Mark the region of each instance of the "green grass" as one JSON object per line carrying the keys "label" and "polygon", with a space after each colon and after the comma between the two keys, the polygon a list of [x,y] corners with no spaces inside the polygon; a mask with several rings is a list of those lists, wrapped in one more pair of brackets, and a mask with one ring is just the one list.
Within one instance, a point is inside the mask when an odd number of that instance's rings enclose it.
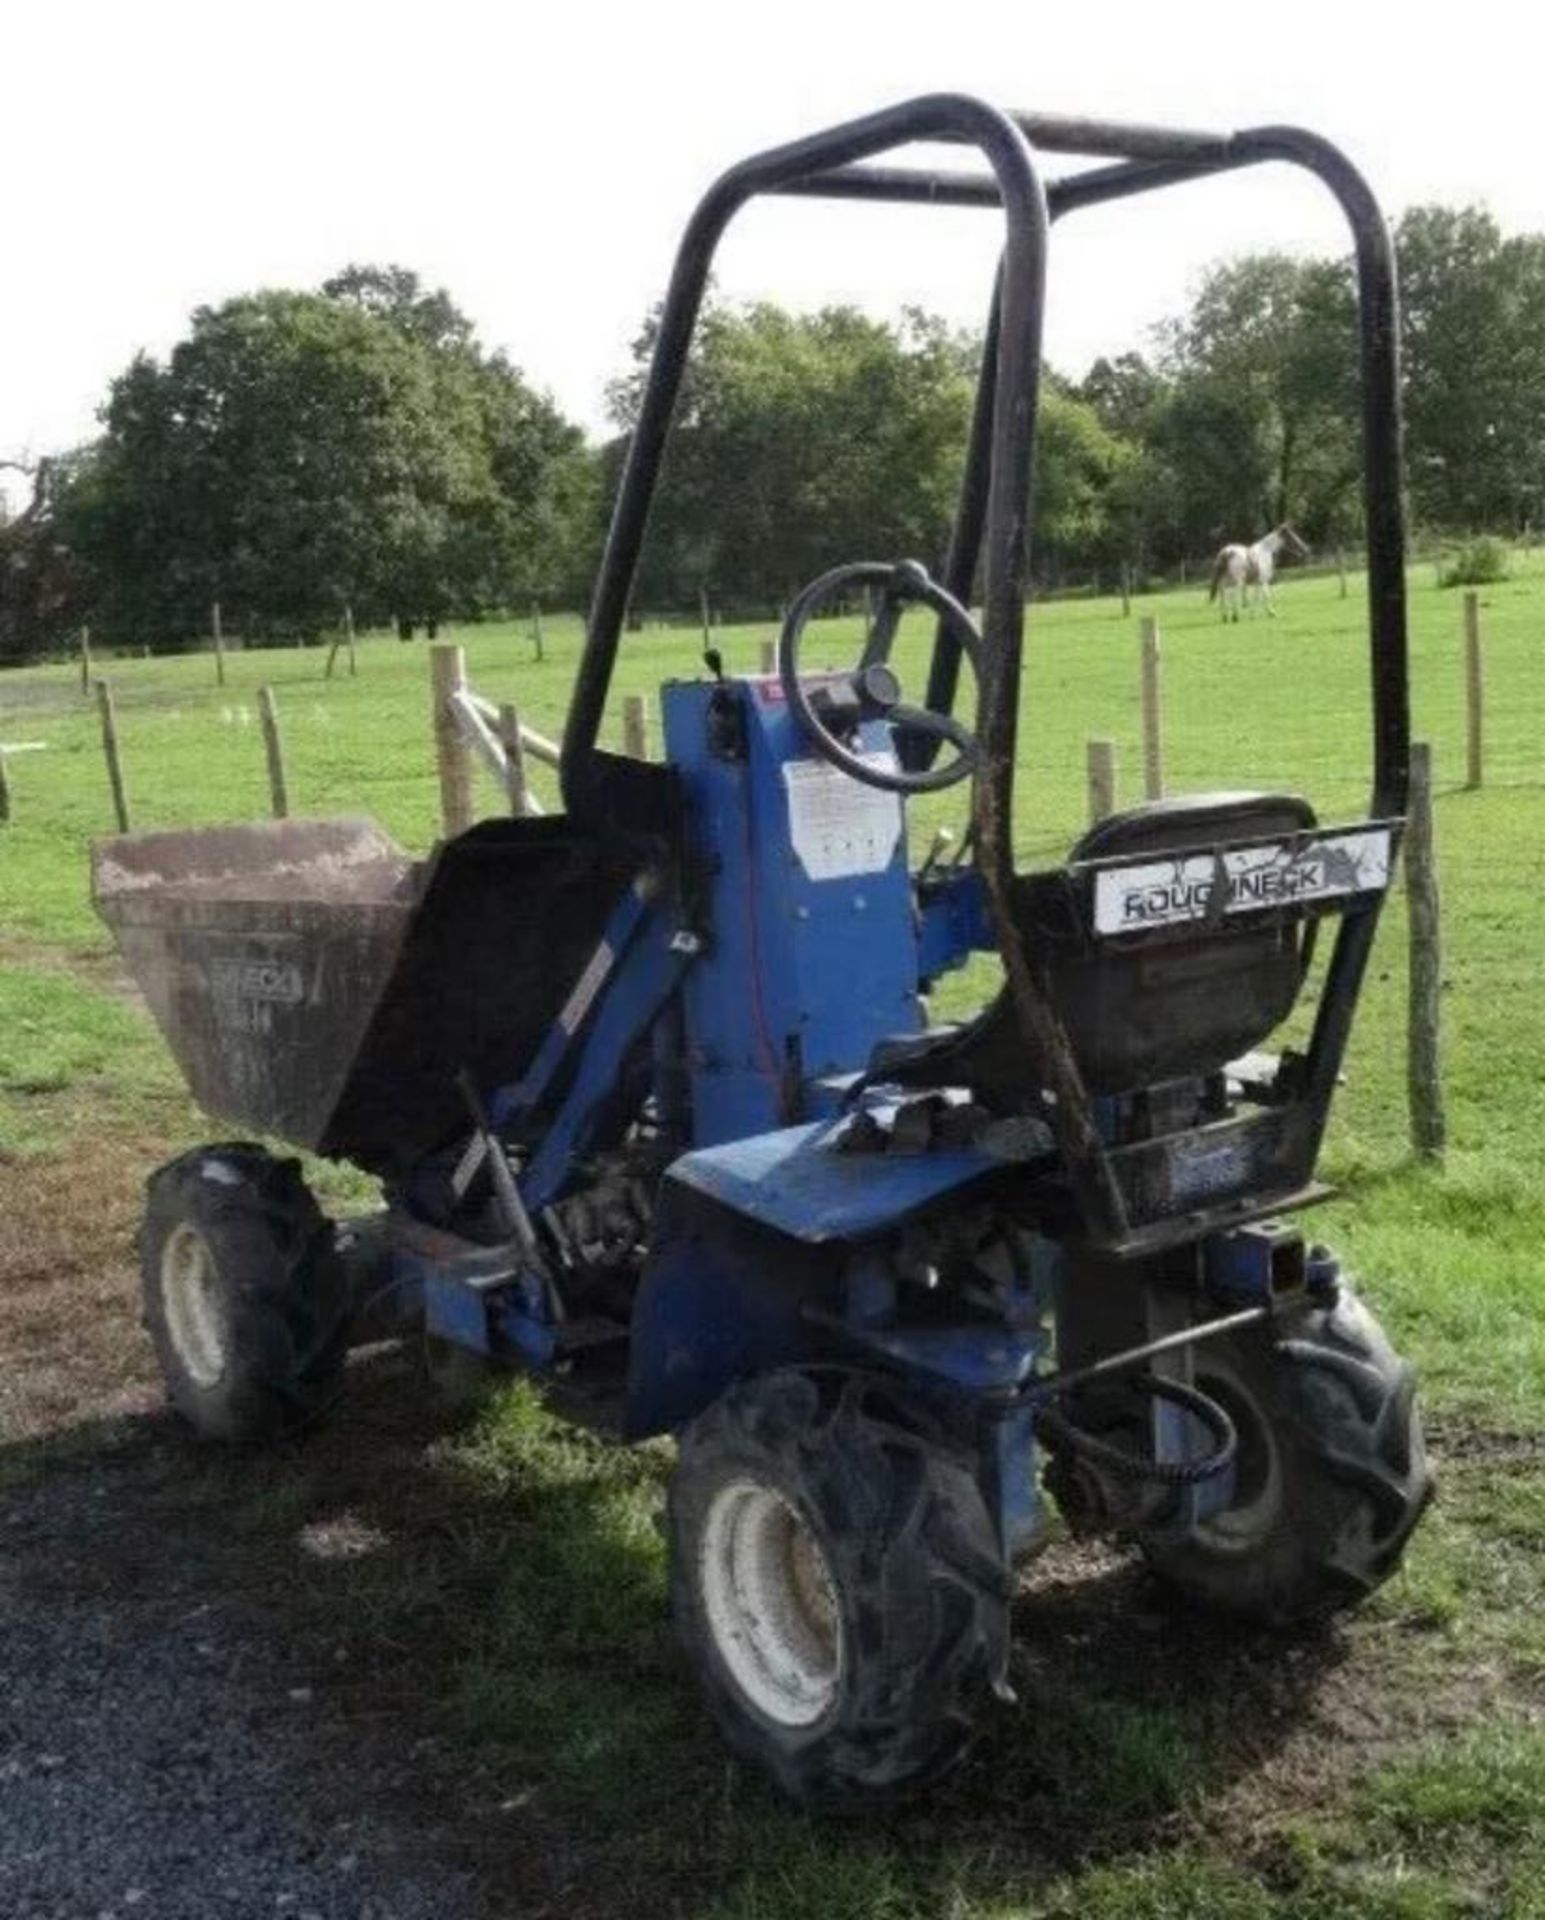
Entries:
{"label": "green grass", "polygon": [[[1077,1601],[1027,1600],[1014,1676],[1022,1698],[963,1776],[910,1816],[833,1829],[793,1812],[725,1760],[677,1663],[668,1636],[658,1515],[669,1450],[612,1451],[557,1421],[524,1386],[500,1390],[473,1424],[364,1469],[352,1496],[384,1544],[353,1559],[296,1562],[304,1604],[398,1667],[433,1670],[441,1726],[572,1859],[588,1912],[639,1904],[726,1920],[1034,1920],[1449,1920],[1542,1920],[1545,1748],[1527,1713],[1545,1677],[1545,1456],[1532,1442],[1545,1424],[1545,1077],[1539,1067],[1545,995],[1545,568],[1524,566],[1483,595],[1489,698],[1487,788],[1464,792],[1461,610],[1421,568],[1411,582],[1416,731],[1435,742],[1445,919],[1447,1166],[1414,1168],[1404,1141],[1405,921],[1398,896],[1386,915],[1328,1145],[1327,1168],[1345,1193],[1314,1227],[1344,1248],[1400,1345],[1416,1358],[1445,1466],[1443,1496],[1398,1579],[1335,1641],[1281,1652],[1232,1637],[1134,1639],[1119,1571]],[[1018,831],[1025,859],[1057,859],[1083,821],[1085,739],[1113,738],[1127,800],[1140,781],[1136,614],[1163,623],[1169,783],[1173,790],[1252,784],[1304,790],[1325,819],[1356,817],[1368,788],[1361,583],[1288,579],[1276,621],[1221,626],[1198,592],[1139,603],[1130,622],[1110,600],[1037,609],[1027,658]],[[55,1152],[90,1125],[191,1140],[198,1127],[155,1035],[104,983],[107,941],[87,901],[86,843],[111,820],[95,718],[67,667],[0,676],[0,740],[48,743],[10,758],[14,816],[0,842],[0,1153]],[[437,821],[424,649],[377,637],[361,643],[359,678],[323,681],[320,651],[231,654],[223,690],[208,657],[111,663],[135,823],[149,827],[261,816],[267,800],[255,690],[276,687],[297,813],[369,812],[414,850],[429,846]],[[337,1486],[296,1459],[265,1473],[210,1463],[209,1506],[282,1569],[302,1528],[336,1514]],[[459,631],[476,687],[558,732],[580,642],[577,621],[550,618],[540,664],[522,627]],[[1333,1784],[1299,1795],[1291,1765],[1255,1789],[1318,1695],[1354,1673],[1382,1733],[1366,1756],[1340,1731]],[[625,637],[611,709],[618,741],[621,697],[696,671],[696,635],[656,628]],[[720,635],[730,670],[753,668],[769,627]],[[947,795],[914,808],[914,847],[964,808]],[[815,632],[812,660],[848,658],[855,630],[838,622]],[[903,665],[919,684],[922,633],[905,635]],[[358,1184],[339,1169],[325,1177],[340,1197]]]}
{"label": "green grass", "polygon": [[138,1010],[63,973],[34,964],[0,964],[0,1154],[64,1145],[89,1124],[93,1107],[110,1112],[117,1125],[160,1121],[187,1127],[193,1112],[165,1050]]}

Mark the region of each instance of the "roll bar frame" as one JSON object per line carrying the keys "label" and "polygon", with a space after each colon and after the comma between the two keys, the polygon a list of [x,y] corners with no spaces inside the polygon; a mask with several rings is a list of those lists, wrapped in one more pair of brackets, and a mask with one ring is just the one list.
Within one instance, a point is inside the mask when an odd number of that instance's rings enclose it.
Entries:
{"label": "roll bar frame", "polygon": [[[753,197],[771,195],[999,209],[1006,223],[943,586],[968,605],[980,570],[984,666],[976,723],[983,759],[972,802],[976,858],[993,906],[1009,985],[1024,1034],[1047,1065],[1061,1142],[1089,1232],[1108,1245],[1127,1236],[1129,1208],[1108,1154],[1100,1144],[1087,1094],[1049,995],[1042,957],[1027,946],[1014,922],[1012,812],[1048,235],[1052,222],[1073,211],[1271,161],[1300,165],[1318,178],[1341,205],[1352,231],[1357,273],[1373,718],[1372,818],[1398,822],[1407,804],[1409,741],[1397,288],[1391,236],[1371,190],[1347,157],[1317,134],[1274,125],[1224,135],[1000,110],[971,96],[934,93],[748,157],[716,180],[691,217],[677,254],[599,568],[561,753],[564,805],[580,819],[601,813],[600,725],[666,443],[715,254],[729,222]],[[1304,1126],[1289,1158],[1312,1168],[1376,925],[1376,908],[1344,916],[1305,1064]],[[917,142],[974,146],[989,164],[986,173],[873,164],[881,156]],[[958,679],[959,649],[945,632],[936,634],[927,701],[937,711],[950,711]],[[1044,183],[1035,156],[1041,152],[1090,156],[1104,162]],[[914,759],[928,750],[915,741],[902,747]]]}

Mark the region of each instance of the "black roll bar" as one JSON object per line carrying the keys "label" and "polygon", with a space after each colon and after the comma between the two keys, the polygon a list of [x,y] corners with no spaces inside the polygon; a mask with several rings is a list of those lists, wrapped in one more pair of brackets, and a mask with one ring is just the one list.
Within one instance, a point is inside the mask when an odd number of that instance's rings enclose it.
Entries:
{"label": "black roll bar", "polygon": [[[565,805],[574,816],[599,818],[603,810],[597,742],[621,631],[672,418],[714,255],[729,221],[760,194],[1000,209],[1007,229],[994,292],[944,585],[967,603],[981,567],[985,670],[977,714],[983,764],[972,795],[976,858],[993,904],[1007,978],[1021,1027],[1046,1069],[1064,1152],[1089,1232],[1110,1245],[1128,1237],[1128,1203],[1093,1123],[1087,1092],[1053,1004],[1042,956],[1025,944],[1013,916],[1012,805],[1049,222],[1072,211],[1271,160],[1299,165],[1319,177],[1340,203],[1352,230],[1357,270],[1374,745],[1373,818],[1399,821],[1407,800],[1409,750],[1397,297],[1392,243],[1372,192],[1348,159],[1327,141],[1298,128],[1269,126],[1226,135],[1003,112],[967,95],[927,95],[754,156],[723,174],[696,208],[678,251],[604,549],[562,747],[561,778]],[[1313,1166],[1376,926],[1376,910],[1344,917],[1319,1007],[1287,1162]],[[976,146],[990,173],[863,164],[913,142]],[[936,712],[951,710],[958,675],[959,646],[943,631],[936,638],[927,699]],[[1043,184],[1033,155],[1036,149],[1109,160]],[[903,756],[914,765],[927,756],[925,743],[902,741]]]}
{"label": "black roll bar", "polygon": [[620,634],[669,428],[714,254],[729,221],[750,199],[918,141],[972,143],[988,160],[994,199],[1007,221],[1000,297],[1007,322],[1001,334],[998,392],[1022,397],[1018,405],[993,406],[993,427],[983,450],[1002,523],[986,535],[984,635],[1001,671],[1012,745],[1026,566],[1024,544],[1039,367],[1048,212],[1042,185],[1027,140],[1010,116],[965,95],[927,95],[754,156],[723,174],[697,206],[680,246],[661,315],[650,371],[625,462],[590,611],[585,647],[564,734],[561,773],[565,805],[576,814],[594,810],[596,745]]}
{"label": "black roll bar", "polygon": [[[1044,186],[1046,216],[1054,220],[1072,211],[1274,160],[1303,166],[1335,195],[1350,224],[1357,260],[1375,739],[1374,817],[1403,814],[1408,776],[1408,692],[1405,653],[1404,556],[1395,272],[1389,234],[1370,189],[1344,154],[1317,135],[1292,127],[1264,127],[1226,135],[997,110],[961,96],[929,96],[769,151],[730,169],[704,197],[683,239],[662,319],[655,357],[617,501],[591,611],[586,651],[564,740],[564,789],[571,808],[581,799],[584,762],[594,750],[617,644],[669,423],[713,254],[728,222],[749,199],[761,193],[907,204],[1007,208],[997,147],[1011,124],[1034,150],[1110,157],[1114,163],[1066,174]],[[999,295],[995,293],[960,504],[943,583],[958,596],[969,597],[985,528],[992,418],[998,371]],[[977,145],[993,163],[991,174],[861,164],[867,157],[919,141]],[[947,636],[936,650],[927,703],[948,711],[959,668]],[[1017,156],[1035,181],[1033,157]]]}

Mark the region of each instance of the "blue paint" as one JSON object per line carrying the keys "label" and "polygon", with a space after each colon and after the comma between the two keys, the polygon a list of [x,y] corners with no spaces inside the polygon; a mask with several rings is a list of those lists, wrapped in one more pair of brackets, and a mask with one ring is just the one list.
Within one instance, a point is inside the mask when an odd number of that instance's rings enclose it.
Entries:
{"label": "blue paint", "polygon": [[1206,1235],[1201,1244],[1202,1270],[1206,1287],[1223,1301],[1243,1307],[1269,1304],[1273,1296],[1274,1255],[1288,1243],[1297,1244],[1300,1237],[1271,1222],[1260,1222],[1234,1230]]}
{"label": "blue paint", "polygon": [[[1234,1464],[1196,1484],[1176,1489],[1167,1509],[1151,1522],[1153,1531],[1183,1536],[1202,1521],[1232,1505],[1235,1496],[1236,1468]],[[1154,1459],[1168,1464],[1204,1458],[1215,1450],[1216,1440],[1200,1420],[1184,1409],[1156,1398],[1150,1411]]]}
{"label": "blue paint", "polygon": [[963,966],[974,952],[996,952],[997,942],[990,916],[985,887],[975,868],[932,874],[917,887],[919,984],[928,988],[943,974]]}
{"label": "blue paint", "polygon": [[632,1315],[626,1431],[634,1437],[675,1430],[707,1406],[736,1380],[833,1354],[837,1343],[812,1315],[836,1299],[835,1265],[726,1215],[707,1222],[689,1194],[668,1191]]}
{"label": "blue paint", "polygon": [[535,1283],[503,1292],[490,1303],[490,1315],[503,1348],[538,1370],[550,1366],[558,1350],[558,1333],[549,1318],[544,1290]]}
{"label": "blue paint", "polygon": [[485,1293],[430,1266],[422,1281],[425,1332],[487,1355],[491,1350],[487,1297]]}
{"label": "blue paint", "polygon": [[881,1232],[940,1198],[1004,1170],[1005,1162],[977,1148],[963,1147],[916,1153],[843,1150],[839,1144],[848,1122],[819,1122],[760,1134],[683,1155],[668,1169],[667,1181],[696,1191],[758,1223],[807,1242],[862,1239]]}
{"label": "blue paint", "polygon": [[[680,771],[688,807],[692,849],[707,875],[708,960],[686,981],[684,997],[696,1145],[709,1146],[808,1118],[830,1101],[813,1094],[811,1084],[833,1074],[861,1070],[879,1039],[919,1029],[917,931],[901,801],[866,790],[816,758],[789,714],[776,680],[669,684],[661,694],[667,756]],[[802,859],[791,826],[791,790],[834,812],[833,866],[874,869],[812,876],[810,842]],[[889,728],[872,721],[861,730],[865,752],[889,750]],[[845,811],[870,823],[872,842],[840,826]],[[874,827],[889,812],[894,832]]]}
{"label": "blue paint", "polygon": [[606,1107],[617,1093],[619,1066],[657,1020],[697,952],[695,936],[688,935],[675,912],[662,901],[637,921],[621,958],[612,965],[599,1007],[584,1026],[573,1078],[557,1114],[546,1129],[537,1152],[520,1177],[519,1186],[527,1211],[536,1214],[562,1197]]}
{"label": "blue paint", "polygon": [[1028,1384],[1047,1347],[1041,1332],[1015,1332],[998,1322],[984,1321],[947,1325],[904,1325],[891,1328],[832,1325],[832,1330],[842,1341],[851,1357],[859,1351],[884,1361],[893,1369],[933,1387],[945,1386],[973,1395],[1017,1393]]}
{"label": "blue paint", "polygon": [[980,1473],[991,1516],[1006,1559],[1012,1563],[1038,1547],[1045,1530],[1045,1518],[1039,1487],[1037,1447],[1034,1433],[1035,1403],[1019,1400],[999,1411],[992,1424],[989,1442],[981,1450]]}
{"label": "blue paint", "polygon": [[646,911],[648,890],[642,878],[628,889],[610,917],[603,937],[521,1080],[513,1086],[499,1089],[489,1101],[490,1120],[495,1129],[508,1127],[541,1101],[570,1052],[577,1036],[615,973],[620,956],[626,951]]}

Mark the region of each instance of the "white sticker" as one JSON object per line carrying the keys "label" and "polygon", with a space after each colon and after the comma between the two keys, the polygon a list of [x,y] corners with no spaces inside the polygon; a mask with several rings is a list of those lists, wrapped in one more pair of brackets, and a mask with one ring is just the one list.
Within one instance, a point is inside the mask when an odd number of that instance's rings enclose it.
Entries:
{"label": "white sticker", "polygon": [[[1096,875],[1095,927],[1102,934],[1134,932],[1230,914],[1291,906],[1385,888],[1390,878],[1391,835],[1387,827],[1328,835],[1294,843],[1181,856],[1134,866],[1099,870]],[[1216,898],[1221,878],[1224,892],[1221,908]]]}
{"label": "white sticker", "polygon": [[[785,761],[783,770],[788,793],[791,842],[810,880],[820,881],[883,871],[891,862],[900,838],[902,819],[900,795],[863,784],[821,759]],[[894,754],[888,750],[861,754],[866,763],[893,773],[897,766]]]}
{"label": "white sticker", "polygon": [[615,957],[613,950],[607,941],[602,940],[558,1016],[558,1023],[570,1036],[577,1030],[609,974]]}

